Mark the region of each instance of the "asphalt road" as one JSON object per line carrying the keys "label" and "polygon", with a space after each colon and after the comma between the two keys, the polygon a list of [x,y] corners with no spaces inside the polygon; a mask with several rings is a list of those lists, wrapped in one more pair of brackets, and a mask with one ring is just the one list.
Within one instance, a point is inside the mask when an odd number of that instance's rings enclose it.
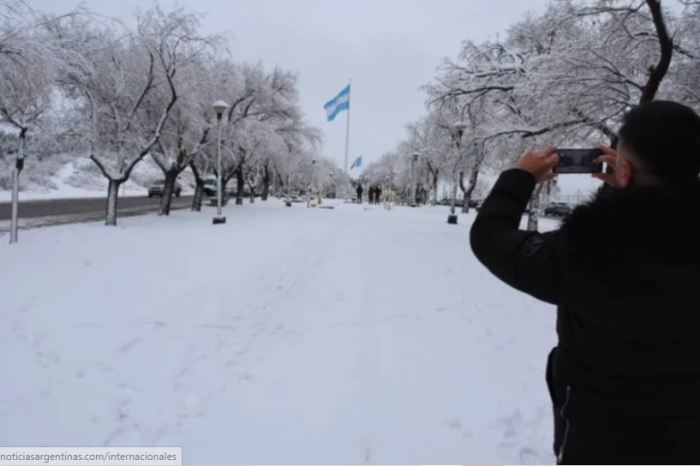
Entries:
{"label": "asphalt road", "polygon": [[[19,211],[19,219],[32,219],[68,215],[104,215],[106,208],[106,198],[96,198],[94,199],[70,199],[20,202]],[[150,198],[145,197],[124,197],[119,199],[118,204],[119,212],[138,213],[154,212],[158,210],[161,202],[161,198]],[[172,209],[180,209],[190,207],[192,200],[191,196],[184,196],[180,198],[173,198]],[[0,203],[0,221],[11,220],[11,203]]]}

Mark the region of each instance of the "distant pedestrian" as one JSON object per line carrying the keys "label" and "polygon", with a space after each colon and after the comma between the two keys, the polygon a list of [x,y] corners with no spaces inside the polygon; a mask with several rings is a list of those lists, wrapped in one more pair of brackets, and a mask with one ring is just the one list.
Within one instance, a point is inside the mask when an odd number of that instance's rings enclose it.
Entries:
{"label": "distant pedestrian", "polygon": [[363,189],[361,184],[358,184],[356,191],[357,195],[357,202],[358,204],[362,204]]}
{"label": "distant pedestrian", "polygon": [[370,199],[371,197],[370,203],[372,204],[376,204],[377,202],[377,189],[376,187],[372,187],[370,191]]}
{"label": "distant pedestrian", "polygon": [[382,190],[381,187],[377,187],[375,192],[375,196],[377,205],[380,205],[381,203]]}

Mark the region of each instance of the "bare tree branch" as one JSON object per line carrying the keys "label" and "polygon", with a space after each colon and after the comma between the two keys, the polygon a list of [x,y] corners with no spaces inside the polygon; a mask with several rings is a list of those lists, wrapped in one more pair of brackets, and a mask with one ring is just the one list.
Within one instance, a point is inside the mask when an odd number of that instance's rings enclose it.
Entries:
{"label": "bare tree branch", "polygon": [[653,22],[659,38],[659,43],[661,55],[657,64],[652,69],[647,82],[640,98],[640,104],[653,100],[661,84],[669,69],[674,51],[673,42],[669,35],[665,22],[663,11],[660,0],[645,0],[652,14]]}

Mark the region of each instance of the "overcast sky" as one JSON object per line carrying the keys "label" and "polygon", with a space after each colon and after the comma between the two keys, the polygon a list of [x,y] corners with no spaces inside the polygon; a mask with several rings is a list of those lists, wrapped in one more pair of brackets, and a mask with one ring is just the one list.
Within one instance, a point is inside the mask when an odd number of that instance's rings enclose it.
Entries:
{"label": "overcast sky", "polygon": [[[366,164],[394,147],[404,136],[404,124],[424,113],[424,96],[419,87],[430,82],[442,57],[456,56],[464,39],[483,40],[503,32],[528,11],[540,12],[546,0],[203,0],[160,0],[163,7],[181,4],[189,11],[207,14],[203,23],[206,32],[229,32],[234,59],[248,61],[262,60],[267,68],[278,66],[298,72],[301,102],[309,120],[325,132],[324,154],[343,166],[345,141],[345,114],[332,123],[326,122],[323,105],[343,89],[352,77],[351,149],[350,160],[362,154]],[[148,6],[143,0],[89,0],[81,2],[74,0],[28,0],[30,4],[45,10],[65,11],[81,3],[94,12],[125,19],[138,8]]]}

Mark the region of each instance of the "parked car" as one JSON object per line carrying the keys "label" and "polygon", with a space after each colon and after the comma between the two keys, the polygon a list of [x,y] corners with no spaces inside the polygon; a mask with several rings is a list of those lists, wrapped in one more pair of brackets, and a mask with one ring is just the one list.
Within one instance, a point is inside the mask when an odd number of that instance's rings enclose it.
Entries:
{"label": "parked car", "polygon": [[[444,198],[438,202],[438,205],[445,206],[451,206],[452,202],[452,198]],[[477,209],[480,207],[481,201],[475,199],[471,199],[469,203],[469,207]],[[463,199],[456,199],[455,206],[459,208],[462,208],[464,201]]]}
{"label": "parked car", "polygon": [[[148,189],[148,194],[149,198],[157,196],[162,197],[164,192],[165,180],[157,180],[150,185]],[[174,188],[174,194],[176,197],[180,197],[182,193],[182,187],[180,183],[176,181]]]}
{"label": "parked car", "polygon": [[[212,177],[204,180],[204,186],[203,191],[205,196],[210,197],[217,197],[218,182],[216,178]],[[233,182],[229,182],[227,186],[224,189],[223,193],[224,197],[236,198],[237,194],[237,185]],[[250,189],[244,189],[243,197],[250,197]]]}
{"label": "parked car", "polygon": [[470,199],[469,204],[469,206],[470,208],[479,209],[481,206],[482,201],[477,199]]}
{"label": "parked car", "polygon": [[217,180],[214,178],[208,178],[204,180],[204,186],[203,191],[205,196],[210,197],[215,197],[217,194]]}
{"label": "parked car", "polygon": [[566,216],[571,214],[572,209],[568,204],[561,202],[553,202],[546,207],[544,211],[545,215],[556,216]]}

